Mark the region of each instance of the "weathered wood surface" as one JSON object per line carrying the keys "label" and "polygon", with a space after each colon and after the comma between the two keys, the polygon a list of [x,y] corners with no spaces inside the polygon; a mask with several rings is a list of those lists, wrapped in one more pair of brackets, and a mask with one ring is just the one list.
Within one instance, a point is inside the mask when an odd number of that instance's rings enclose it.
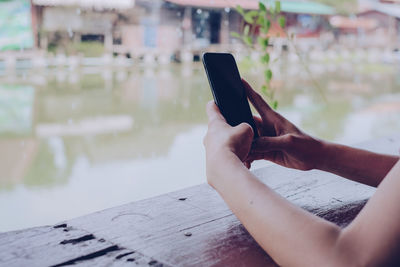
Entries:
{"label": "weathered wood surface", "polygon": [[[0,233],[0,266],[65,266],[73,264],[81,266],[126,266],[131,265],[150,266],[275,266],[274,262],[258,245],[241,224],[214,190],[204,184],[156,197],[105,210],[61,223],[55,226],[46,226],[5,233]],[[350,181],[334,175],[318,171],[305,172],[287,169],[274,165],[253,171],[262,181],[295,204],[308,210],[341,226],[347,225],[358,213],[376,189]],[[400,136],[380,139],[359,145],[361,147],[382,153],[397,154],[400,147]]]}

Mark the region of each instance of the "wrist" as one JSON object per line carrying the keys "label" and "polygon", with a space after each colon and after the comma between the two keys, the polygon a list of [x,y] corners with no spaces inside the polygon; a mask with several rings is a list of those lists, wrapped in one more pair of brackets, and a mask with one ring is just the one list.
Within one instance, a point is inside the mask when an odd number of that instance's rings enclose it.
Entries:
{"label": "wrist", "polygon": [[317,151],[316,159],[314,169],[325,171],[329,170],[329,166],[332,161],[335,161],[335,154],[332,150],[333,144],[322,140],[316,139],[316,143]]}
{"label": "wrist", "polygon": [[207,156],[207,182],[215,189],[219,184],[224,183],[232,178],[229,173],[235,172],[239,168],[243,168],[247,169],[238,157],[231,150],[227,149],[222,149],[213,153],[213,155]]}

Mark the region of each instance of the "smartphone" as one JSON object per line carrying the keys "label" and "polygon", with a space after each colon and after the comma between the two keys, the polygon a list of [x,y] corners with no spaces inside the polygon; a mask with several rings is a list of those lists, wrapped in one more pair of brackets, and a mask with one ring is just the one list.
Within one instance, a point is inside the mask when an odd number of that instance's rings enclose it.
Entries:
{"label": "smartphone", "polygon": [[202,59],[204,66],[215,102],[228,123],[232,126],[236,126],[244,122],[248,123],[253,128],[254,138],[258,137],[258,133],[250,108],[245,90],[233,55],[226,53],[204,53]]}

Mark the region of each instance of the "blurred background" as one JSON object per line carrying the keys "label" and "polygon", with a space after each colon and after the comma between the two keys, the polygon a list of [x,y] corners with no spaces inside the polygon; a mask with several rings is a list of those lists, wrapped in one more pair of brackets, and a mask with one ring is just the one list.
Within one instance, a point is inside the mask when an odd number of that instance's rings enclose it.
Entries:
{"label": "blurred background", "polygon": [[[231,32],[241,32],[245,23],[235,9],[239,3],[245,10],[258,9],[258,0],[249,0],[0,0],[0,232],[53,223],[92,212],[205,182],[205,166],[202,139],[206,131],[205,103],[212,98],[200,58],[204,51],[230,52],[235,55],[242,75],[257,89],[262,82],[263,71],[258,66],[259,52],[247,49],[239,40],[231,37]],[[306,132],[321,138],[346,144],[355,144],[374,138],[400,133],[400,1],[297,1],[281,0],[281,10],[287,21],[285,29],[272,25],[278,34],[270,39],[271,66],[274,74],[272,81],[280,112]],[[257,163],[251,168],[258,168],[268,163]],[[292,43],[288,42],[287,34],[294,35]]]}

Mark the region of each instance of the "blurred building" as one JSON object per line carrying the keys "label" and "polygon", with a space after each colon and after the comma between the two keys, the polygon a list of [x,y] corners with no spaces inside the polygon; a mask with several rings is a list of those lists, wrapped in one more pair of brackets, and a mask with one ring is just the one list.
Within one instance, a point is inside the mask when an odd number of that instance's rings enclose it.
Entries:
{"label": "blurred building", "polygon": [[[257,10],[259,6],[257,0],[247,1],[234,1],[216,0],[212,1],[204,0],[166,0],[168,2],[185,7],[185,18],[183,20],[193,24],[192,29],[195,42],[203,39],[206,44],[227,44],[231,42],[229,35],[231,31],[240,32],[244,26],[241,18],[235,9],[238,4],[245,10]],[[335,10],[327,5],[309,1],[287,1],[283,0],[281,3],[281,11],[286,18],[287,24],[291,32],[295,33],[299,38],[319,36],[322,31],[327,30],[328,22],[328,17],[335,14]],[[271,30],[273,36],[281,36],[285,34],[278,25],[272,25]]]}
{"label": "blurred building", "polygon": [[[132,0],[118,0],[108,1],[100,0],[96,1],[74,0],[32,0],[32,14],[36,37],[36,46],[45,49],[52,45],[60,45],[75,42],[95,41],[103,43],[106,51],[111,51],[114,40],[114,36],[119,37],[115,32],[119,19],[123,19],[127,9],[133,12],[139,11],[135,8],[135,2]],[[133,16],[137,15],[134,12]]]}
{"label": "blurred building", "polygon": [[112,52],[118,54],[123,54],[135,57],[156,49],[160,52],[170,52],[179,51],[182,46],[200,46],[204,47],[214,43],[228,42],[229,34],[229,29],[225,29],[225,39],[220,37],[220,30],[223,19],[227,20],[227,12],[196,9],[171,2],[158,0],[150,1],[131,0],[101,1],[68,0],[64,1],[54,0],[32,0],[32,10],[36,39],[36,44],[38,48],[46,49],[55,45],[65,47],[70,43],[89,42],[99,42],[104,44],[105,52]]}
{"label": "blurred building", "polygon": [[[0,53],[0,62],[12,62],[5,65],[15,65],[16,60],[10,57],[10,50],[19,55],[23,49],[26,57],[30,50],[35,50],[30,57],[35,58],[36,65],[50,65],[39,60],[46,53],[61,55],[59,62],[66,62],[65,57],[74,56],[77,62],[84,57],[102,57],[110,59],[112,54],[125,58],[136,58],[152,61],[168,62],[172,59],[184,59],[191,60],[206,49],[228,51],[240,42],[230,36],[230,31],[241,32],[245,24],[241,17],[234,9],[239,4],[246,10],[258,9],[258,0],[238,0],[234,1],[218,0],[115,0],[15,0],[0,2],[0,17],[5,18],[0,21],[0,50],[7,50],[8,54]],[[336,10],[324,4],[309,1],[281,0],[281,10],[286,18],[286,28],[284,32],[277,24],[271,26],[271,44],[279,43],[283,46],[283,38],[279,41],[276,37],[285,37],[287,32],[294,33],[305,52],[312,46],[319,46],[325,49],[334,43],[350,46],[377,47],[388,46],[392,49],[397,48],[400,38],[400,5],[395,1],[360,0],[358,13],[351,16],[338,16]],[[58,64],[56,59],[49,64]],[[39,56],[38,49],[43,53]]]}
{"label": "blurred building", "polygon": [[330,23],[335,29],[336,36],[339,42],[345,45],[355,47],[369,47],[395,49],[399,49],[400,37],[400,1],[359,0],[358,13],[350,16],[334,16],[330,18]]}
{"label": "blurred building", "polygon": [[[182,48],[194,50],[203,49],[212,45],[224,45],[231,44],[230,31],[240,31],[243,26],[240,16],[234,9],[239,4],[245,9],[258,9],[258,0],[247,1],[243,0],[231,2],[223,0],[197,0],[193,1],[183,0],[155,0],[151,1],[141,0],[88,1],[80,0],[32,0],[32,14],[34,25],[37,47],[45,49],[56,45],[68,50],[68,44],[73,43],[92,41],[104,44],[105,52],[112,52],[116,54],[123,54],[135,57],[142,55],[146,52],[170,53],[179,52]],[[294,1],[282,1],[281,7],[288,19],[289,24],[302,38],[320,33],[327,21],[326,17],[332,15],[335,11],[328,6],[312,2]]]}

